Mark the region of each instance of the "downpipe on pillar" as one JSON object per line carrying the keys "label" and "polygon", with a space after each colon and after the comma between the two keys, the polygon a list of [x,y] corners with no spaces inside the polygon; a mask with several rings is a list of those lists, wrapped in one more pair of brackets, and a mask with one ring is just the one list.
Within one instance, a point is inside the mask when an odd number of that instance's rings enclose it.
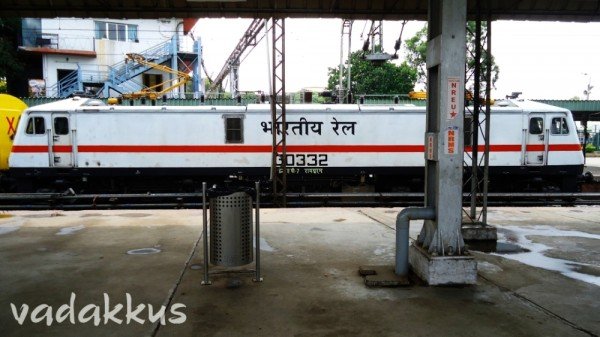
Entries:
{"label": "downpipe on pillar", "polygon": [[408,251],[409,249],[409,228],[410,220],[434,220],[436,216],[435,208],[431,207],[422,208],[410,207],[402,210],[398,215],[396,221],[396,254],[395,271],[396,275],[404,276],[408,275],[409,263]]}

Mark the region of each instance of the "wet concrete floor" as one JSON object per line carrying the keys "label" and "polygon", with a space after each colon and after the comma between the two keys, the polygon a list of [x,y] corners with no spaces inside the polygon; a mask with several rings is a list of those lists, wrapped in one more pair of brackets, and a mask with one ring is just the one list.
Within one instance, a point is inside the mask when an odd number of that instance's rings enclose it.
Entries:
{"label": "wet concrete floor", "polygon": [[[497,208],[490,210],[489,223],[498,226],[500,252],[473,252],[478,262],[478,284],[466,287],[431,287],[416,285],[406,288],[368,289],[357,271],[360,265],[392,264],[394,256],[394,221],[399,209],[373,208],[261,210],[262,230],[262,283],[252,283],[252,275],[241,273],[213,274],[211,286],[202,286],[201,212],[196,210],[92,211],[70,212],[11,212],[0,215],[0,336],[441,336],[600,336],[600,207],[554,207],[550,208]],[[411,226],[411,237],[415,239],[422,223],[415,221]],[[164,325],[160,324],[161,306],[166,308]]]}

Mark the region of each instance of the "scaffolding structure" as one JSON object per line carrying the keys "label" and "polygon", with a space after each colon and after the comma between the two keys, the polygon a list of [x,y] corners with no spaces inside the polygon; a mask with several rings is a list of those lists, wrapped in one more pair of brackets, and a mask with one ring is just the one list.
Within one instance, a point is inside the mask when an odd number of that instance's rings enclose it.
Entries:
{"label": "scaffolding structure", "polygon": [[476,4],[477,10],[475,25],[475,31],[471,33],[475,38],[474,50],[469,51],[474,60],[472,68],[466,71],[466,82],[472,79],[474,84],[473,89],[472,106],[465,105],[465,143],[470,142],[470,146],[465,146],[466,158],[464,164],[467,175],[464,184],[469,193],[469,201],[468,210],[462,209],[468,220],[464,224],[487,226],[487,206],[489,179],[490,124],[491,118],[490,114],[492,70],[491,37],[491,21],[489,13],[486,19],[486,30],[484,35],[482,31],[482,1],[478,0]]}
{"label": "scaffolding structure", "polygon": [[270,104],[271,108],[272,144],[272,156],[271,169],[272,191],[274,198],[274,202],[280,207],[286,207],[287,177],[287,162],[286,139],[287,128],[286,119],[286,102],[285,79],[285,18],[272,18],[272,68]]}

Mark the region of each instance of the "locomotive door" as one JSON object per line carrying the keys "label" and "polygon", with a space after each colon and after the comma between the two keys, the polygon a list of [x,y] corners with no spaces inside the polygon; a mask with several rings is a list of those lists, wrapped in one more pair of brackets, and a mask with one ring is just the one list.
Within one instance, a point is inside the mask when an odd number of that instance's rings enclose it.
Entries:
{"label": "locomotive door", "polygon": [[532,113],[528,117],[528,126],[525,137],[525,164],[529,166],[537,166],[544,165],[547,161],[547,147],[548,137],[544,114]]}
{"label": "locomotive door", "polygon": [[71,131],[69,125],[69,115],[66,113],[53,113],[51,125],[53,131],[48,133],[50,139],[51,149],[49,152],[51,165],[55,167],[72,167],[72,150]]}
{"label": "locomotive door", "polygon": [[[552,146],[556,146],[560,148],[563,145],[568,142],[569,137],[568,137],[570,130],[567,121],[568,121],[567,117],[565,113],[551,113],[547,115],[547,123],[549,131],[548,138],[548,148]],[[561,158],[563,158],[559,153],[555,152],[548,152],[548,159],[546,160],[546,164],[551,165],[555,165],[559,163]],[[552,156],[549,155],[552,153]]]}

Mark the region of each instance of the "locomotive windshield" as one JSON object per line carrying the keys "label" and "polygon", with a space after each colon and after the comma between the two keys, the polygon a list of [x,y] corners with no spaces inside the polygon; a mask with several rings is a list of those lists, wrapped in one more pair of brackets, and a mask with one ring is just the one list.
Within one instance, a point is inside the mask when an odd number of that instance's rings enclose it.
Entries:
{"label": "locomotive windshield", "polygon": [[566,120],[564,117],[558,117],[552,119],[551,128],[551,133],[554,135],[564,135],[569,133],[569,132]]}
{"label": "locomotive windshield", "polygon": [[26,134],[45,134],[45,125],[44,118],[42,117],[30,117],[26,128]]}

